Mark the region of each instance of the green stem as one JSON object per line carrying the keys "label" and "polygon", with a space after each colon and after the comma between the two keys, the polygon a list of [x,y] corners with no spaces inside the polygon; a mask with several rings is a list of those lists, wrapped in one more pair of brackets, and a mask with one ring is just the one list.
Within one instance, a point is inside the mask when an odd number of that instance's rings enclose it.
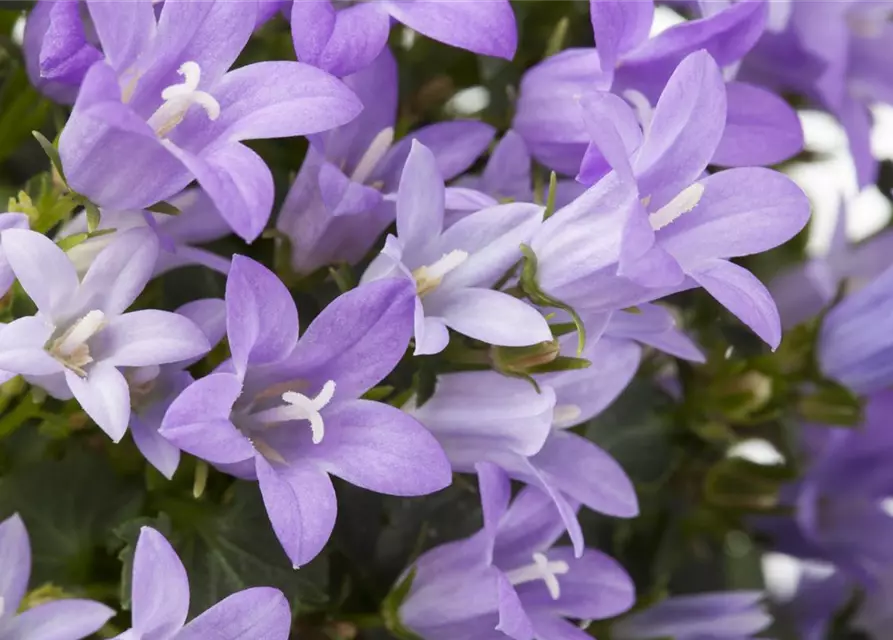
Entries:
{"label": "green stem", "polygon": [[34,403],[29,394],[23,397],[17,405],[8,413],[0,419],[0,438],[5,438],[13,433],[29,419],[38,416],[40,412],[40,405]]}

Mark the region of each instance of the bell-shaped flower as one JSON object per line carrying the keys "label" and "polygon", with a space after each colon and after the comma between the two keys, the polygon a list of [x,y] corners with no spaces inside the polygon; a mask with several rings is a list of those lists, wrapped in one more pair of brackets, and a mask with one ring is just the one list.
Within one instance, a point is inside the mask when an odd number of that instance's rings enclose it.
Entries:
{"label": "bell-shaped flower", "polygon": [[339,77],[354,73],[368,66],[387,45],[392,19],[415,31],[435,40],[479,54],[510,59],[514,56],[517,44],[517,31],[513,10],[508,0],[489,0],[485,2],[455,2],[451,0],[423,0],[368,2],[345,5],[329,0],[305,0],[293,3],[291,17],[293,42],[298,59],[321,68]]}
{"label": "bell-shaped flower", "polygon": [[287,600],[280,590],[269,587],[256,587],[243,590],[230,595],[186,624],[190,600],[190,588],[186,571],[176,552],[162,534],[152,528],[143,526],[134,551],[131,585],[131,598],[132,628],[117,636],[115,640],[203,640],[211,638],[215,640],[287,640],[290,634],[291,614]]}
{"label": "bell-shaped flower", "polygon": [[[29,224],[28,215],[21,213],[4,213],[0,215],[0,237],[2,237],[2,231],[9,229],[29,229]],[[8,291],[15,280],[15,275],[6,258],[2,244],[0,244],[0,297],[4,296]]]}
{"label": "bell-shaped flower", "polygon": [[[513,128],[523,137],[538,160],[556,171],[570,175],[576,174],[589,138],[577,104],[579,98],[600,91],[610,91],[626,100],[645,115],[650,111],[676,66],[688,55],[702,49],[710,53],[722,68],[734,67],[754,45],[764,31],[769,1],[749,0],[729,4],[701,19],[682,22],[650,38],[654,12],[654,1],[590,0],[590,15],[597,48],[574,48],[565,50],[530,69],[523,78]],[[712,163],[727,166],[775,165],[797,153],[803,148],[803,133],[796,113],[783,99],[756,85],[730,80],[727,89],[731,97],[728,124],[712,155]]]}
{"label": "bell-shaped flower", "polygon": [[3,576],[0,580],[0,640],[78,640],[89,637],[100,629],[115,613],[112,609],[98,602],[80,599],[61,599],[43,603],[18,613],[20,605],[27,591],[31,567],[31,549],[27,531],[21,518],[16,514],[0,523],[0,570]]}
{"label": "bell-shaped flower", "polygon": [[[195,380],[187,370],[197,359],[193,359],[160,366],[143,367],[127,370],[125,374],[131,389],[131,408],[130,431],[136,445],[145,458],[161,473],[170,480],[179,465],[180,450],[158,433],[169,405]],[[202,330],[210,345],[217,345],[226,334],[226,314],[224,301],[219,299],[200,299],[188,303],[177,309],[176,313],[191,320]]]}
{"label": "bell-shaped flower", "polygon": [[91,0],[87,3],[105,57],[88,70],[72,113],[60,136],[59,149],[66,178],[70,186],[100,207],[113,210],[142,209],[177,194],[196,179],[233,231],[251,242],[262,232],[272,209],[274,190],[271,172],[260,157],[243,144],[242,140],[296,136],[319,132],[347,122],[362,110],[359,101],[341,82],[314,67],[290,61],[263,61],[227,72],[247,42],[255,25],[258,3],[217,0],[210,2],[165,1],[157,18],[152,0],[136,0],[120,3]]}
{"label": "bell-shaped flower", "polygon": [[[700,285],[774,348],[782,336],[776,305],[764,286],[751,273],[727,259],[766,251],[792,238],[809,220],[810,204],[800,188],[782,174],[764,168],[737,168],[702,177],[724,129],[726,97],[721,74],[713,59],[703,51],[687,57],[671,76],[644,135],[629,108],[612,93],[591,96],[585,113],[594,142],[614,170],[546,221],[530,243],[538,259],[538,284],[548,294],[581,312],[602,312],[625,308]],[[600,156],[592,156],[593,164],[584,163],[581,173],[598,173]]]}
{"label": "bell-shaped flower", "polygon": [[756,591],[732,591],[671,597],[623,619],[611,626],[611,637],[620,640],[648,640],[656,638],[672,638],[676,640],[742,640],[753,637],[771,625],[772,619],[762,602],[764,593]]}
{"label": "bell-shaped flower", "polygon": [[178,447],[240,477],[257,478],[273,528],[295,566],[304,565],[322,550],[334,527],[337,505],[330,473],[365,489],[401,496],[429,494],[446,486],[451,482],[450,466],[436,440],[417,421],[390,405],[360,398],[389,373],[404,355],[412,332],[414,294],[406,280],[389,279],[361,286],[332,301],[299,338],[298,313],[289,291],[273,273],[250,259],[236,255],[228,277],[225,296],[227,333],[232,358],[214,373],[193,383],[173,402],[164,417],[160,433]]}
{"label": "bell-shaped flower", "polygon": [[490,289],[520,258],[520,245],[528,241],[542,222],[543,208],[532,204],[508,204],[481,210],[444,230],[444,185],[434,155],[420,142],[414,140],[400,180],[396,208],[397,236],[388,235],[383,251],[368,267],[362,278],[363,282],[396,277],[411,282],[416,290],[415,311],[415,351],[416,355],[439,353],[449,342],[448,328],[490,344],[508,346],[526,346],[551,339],[551,333],[545,320],[537,310],[520,300],[502,292]]}
{"label": "bell-shaped flower", "polygon": [[[222,219],[208,196],[201,189],[188,189],[167,201],[180,211],[175,215],[146,211],[117,211],[103,210],[97,230],[103,231],[114,230],[120,231],[140,227],[148,227],[154,231],[158,240],[160,250],[154,273],[156,276],[181,266],[202,265],[225,275],[229,271],[230,261],[226,258],[197,246],[224,237],[230,233],[229,225]],[[79,273],[85,272],[97,254],[114,239],[114,234],[103,234],[89,238],[69,249],[67,253],[77,267]],[[86,213],[82,212],[63,225],[56,237],[61,238],[88,231]]]}
{"label": "bell-shaped flower", "polygon": [[206,354],[210,347],[207,338],[192,321],[178,314],[151,309],[125,313],[148,282],[156,263],[158,247],[154,234],[146,229],[134,229],[115,235],[115,240],[99,253],[82,279],[66,254],[44,235],[26,230],[12,229],[2,232],[2,242],[11,268],[38,310],[37,315],[18,318],[0,330],[0,370],[23,375],[55,396],[72,393],[87,414],[116,442],[125,435],[131,412],[131,390],[122,369],[158,365],[186,360]]}
{"label": "bell-shaped flower", "polygon": [[485,527],[472,537],[438,547],[422,555],[414,564],[415,575],[408,596],[399,609],[400,622],[407,628],[426,640],[452,640],[456,638],[512,638],[516,640],[551,640],[589,637],[572,620],[591,620],[613,617],[629,609],[635,601],[634,585],[628,574],[615,560],[591,548],[578,555],[570,548],[553,546],[563,533],[561,520],[549,496],[532,487],[524,489],[509,506],[511,493],[508,479],[496,466],[484,464],[478,466]]}
{"label": "bell-shaped flower", "polygon": [[323,266],[340,262],[357,263],[369,252],[375,242],[395,217],[393,194],[397,189],[401,171],[408,155],[412,140],[419,140],[433,152],[442,175],[447,181],[467,170],[492,140],[494,133],[492,126],[476,121],[442,122],[420,128],[394,144],[398,93],[396,60],[386,47],[370,66],[343,79],[364,105],[362,113],[349,123],[322,134],[310,135],[310,146],[300,170],[278,215],[277,228],[288,237],[292,251],[292,267],[299,273],[308,273]]}

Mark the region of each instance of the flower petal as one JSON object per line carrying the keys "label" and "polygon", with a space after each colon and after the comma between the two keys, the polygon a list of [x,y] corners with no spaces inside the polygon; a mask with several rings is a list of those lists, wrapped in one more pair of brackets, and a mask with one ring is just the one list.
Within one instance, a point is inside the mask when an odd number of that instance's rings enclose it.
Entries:
{"label": "flower petal", "polygon": [[97,336],[95,353],[91,354],[95,360],[102,360],[114,366],[139,367],[187,361],[206,353],[212,348],[204,334],[194,322],[179,314],[151,309],[146,309],[113,317],[108,324]]}
{"label": "flower petal", "polygon": [[141,530],[136,546],[133,562],[132,593],[132,608],[133,628],[143,634],[161,637],[169,637],[181,629],[187,618],[190,596],[188,578],[184,567],[176,552],[162,534],[150,527],[144,526]]}
{"label": "flower petal", "polygon": [[420,142],[413,141],[401,176],[396,208],[397,236],[407,251],[418,252],[433,238],[437,237],[443,229],[444,205],[444,179],[440,173],[433,153]]}
{"label": "flower petal", "polygon": [[172,478],[178,467],[180,459],[180,450],[158,432],[159,423],[151,425],[137,414],[132,414],[130,421],[130,430],[135,443],[140,452],[152,466],[168,479]]}
{"label": "flower petal", "polygon": [[507,294],[487,289],[473,288],[467,288],[446,292],[436,298],[432,297],[430,306],[426,303],[426,312],[442,318],[445,324],[459,333],[493,345],[508,346],[525,346],[551,340],[552,334],[547,322],[538,310],[522,301]]}
{"label": "flower petal", "polygon": [[46,344],[54,332],[55,327],[40,316],[27,316],[15,320],[0,329],[0,370],[32,376],[43,376],[61,372],[63,368],[62,364],[51,356],[45,349]]}
{"label": "flower petal", "polygon": [[14,514],[0,524],[0,566],[2,570],[0,574],[0,596],[3,600],[5,610],[12,611],[17,609],[24,595],[27,590],[31,567],[31,551],[28,533],[22,520],[18,514]]}
{"label": "flower petal", "polygon": [[235,370],[240,376],[244,376],[249,364],[258,365],[279,361],[287,357],[295,347],[298,338],[299,326],[297,309],[289,291],[275,274],[262,265],[247,257],[235,254],[227,281],[225,298],[227,332]]}
{"label": "flower petal", "polygon": [[433,436],[417,421],[405,413],[387,404],[362,400],[341,403],[324,411],[325,435],[321,443],[313,447],[309,455],[329,472],[353,484],[375,492],[401,496],[414,496],[432,493],[448,486],[452,480],[450,465],[442,449]]}
{"label": "flower petal", "polygon": [[73,599],[62,599],[40,605],[22,613],[11,619],[3,628],[5,637],[40,640],[78,640],[88,637],[101,628],[109,619],[115,615],[115,611],[103,604],[89,600]]}
{"label": "flower petal", "polygon": [[[623,182],[634,183],[634,178],[630,158],[642,142],[642,130],[635,113],[629,105],[617,95],[606,92],[592,92],[579,99],[584,124],[591,141],[583,159],[577,181],[587,185],[592,185],[611,169],[616,170]],[[649,5],[649,2],[634,2],[633,5]]]}
{"label": "flower petal", "polygon": [[25,291],[43,313],[52,318],[64,313],[69,301],[75,294],[79,285],[79,280],[74,266],[63,251],[44,235],[27,229],[7,229],[0,234],[4,253],[9,264]]}
{"label": "flower petal", "polygon": [[136,0],[124,3],[111,3],[100,0],[88,0],[87,4],[90,14],[90,19],[102,46],[102,51],[107,62],[119,73],[123,73],[129,68],[155,35],[156,23],[153,2],[149,0]]}
{"label": "flower petal", "polygon": [[314,558],[324,547],[334,527],[337,511],[337,500],[331,480],[326,472],[316,466],[295,461],[288,465],[275,466],[259,455],[256,459],[256,470],[265,506],[274,530],[287,555],[296,568],[304,565]]}
{"label": "flower petal", "polygon": [[69,369],[65,369],[65,378],[72,393],[84,410],[109,437],[116,443],[122,439],[126,431],[130,417],[130,391],[126,379],[113,365],[105,362],[95,362],[89,369],[87,377],[83,378]]}
{"label": "flower petal", "polygon": [[212,638],[216,640],[288,640],[291,623],[291,613],[288,602],[280,590],[267,587],[254,587],[232,594],[203,613],[186,625],[176,636],[177,640],[206,640]]}
{"label": "flower petal", "polygon": [[688,274],[712,296],[748,326],[774,350],[781,342],[781,327],[779,315],[775,303],[767,289],[755,276],[745,269],[728,261],[717,259],[702,263]]}
{"label": "flower petal", "polygon": [[613,70],[622,55],[632,50],[648,39],[654,16],[654,3],[650,0],[643,0],[632,2],[621,0],[590,0],[590,17],[599,55],[604,69]]}

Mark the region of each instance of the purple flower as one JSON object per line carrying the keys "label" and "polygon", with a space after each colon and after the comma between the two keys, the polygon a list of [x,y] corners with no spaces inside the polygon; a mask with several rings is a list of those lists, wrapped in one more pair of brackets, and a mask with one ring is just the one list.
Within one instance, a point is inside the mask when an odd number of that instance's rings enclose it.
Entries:
{"label": "purple flower", "polygon": [[825,316],[820,332],[818,350],[819,364],[823,373],[862,394],[884,389],[893,381],[893,336],[886,330],[887,320],[893,312],[893,268],[888,268],[866,286],[845,298]]}
{"label": "purple flower", "polygon": [[121,233],[96,257],[83,279],[79,279],[75,266],[62,250],[42,234],[26,230],[10,229],[2,233],[3,247],[12,270],[38,309],[37,315],[16,319],[0,331],[0,369],[25,376],[52,394],[73,394],[87,414],[116,442],[122,438],[127,428],[131,411],[130,388],[122,368],[149,366],[183,361],[203,355],[211,348],[204,334],[192,321],[174,313],[150,309],[124,313],[147,284],[155,266],[158,250],[154,234],[145,229],[135,229]]}
{"label": "purple flower", "polygon": [[120,3],[89,0],[88,5],[106,60],[93,65],[86,75],[71,116],[61,134],[59,148],[65,174],[71,187],[103,208],[115,210],[141,209],[177,194],[196,179],[236,233],[250,242],[262,232],[272,208],[274,192],[272,174],[259,156],[242,144],[242,140],[293,136],[319,132],[347,122],[358,114],[362,105],[340,81],[309,65],[284,61],[259,62],[227,72],[253,32],[257,8],[255,2],[204,2],[166,1],[156,21],[153,1],[141,0]]}
{"label": "purple flower", "polygon": [[300,273],[308,273],[324,265],[339,262],[354,264],[361,260],[395,217],[393,197],[389,197],[397,188],[401,172],[413,140],[419,140],[433,152],[442,176],[448,180],[465,171],[486,148],[495,133],[491,126],[475,121],[443,122],[421,128],[394,144],[393,140],[397,111],[397,66],[392,54],[386,47],[370,66],[343,80],[364,104],[363,113],[349,123],[325,133],[311,136],[307,156],[278,216],[277,228],[288,236],[291,243],[293,268]]}
{"label": "purple flower", "polygon": [[657,604],[623,619],[612,626],[611,637],[620,640],[649,640],[655,638],[672,638],[676,640],[742,640],[753,637],[772,623],[772,619],[765,610],[761,602],[764,597],[763,592],[733,591],[671,597]]}
{"label": "purple flower", "polygon": [[438,547],[422,555],[414,565],[415,575],[411,589],[399,612],[402,624],[427,640],[444,640],[510,637],[519,640],[538,638],[586,638],[590,637],[567,618],[588,620],[608,618],[627,610],[635,602],[634,585],[624,569],[613,559],[591,548],[576,556],[571,548],[553,546],[563,532],[561,521],[549,497],[534,488],[527,488],[519,494],[509,508],[510,490],[508,478],[496,467],[484,463],[478,468],[484,515],[484,529],[472,537]]}
{"label": "purple flower", "polygon": [[[29,229],[29,220],[26,214],[18,213],[4,213],[0,215],[0,235],[4,230],[11,229]],[[15,275],[6,258],[2,245],[0,245],[0,297],[6,294],[15,280]]]}
{"label": "purple flower", "polygon": [[[172,215],[142,211],[117,211],[103,210],[97,229],[122,231],[133,228],[149,227],[155,232],[160,250],[153,276],[156,276],[176,268],[189,265],[202,265],[225,275],[229,269],[230,263],[228,259],[194,245],[208,242],[224,237],[230,233],[229,225],[222,219],[208,196],[201,189],[188,189],[167,201],[181,211],[178,215]],[[68,250],[67,254],[75,264],[79,273],[86,271],[96,254],[113,240],[114,233],[90,238]],[[62,227],[57,236],[63,237],[87,231],[86,213],[81,213]]]}
{"label": "purple flower", "polygon": [[359,398],[389,373],[405,353],[412,329],[413,291],[406,281],[391,279],[364,285],[337,298],[314,320],[298,341],[298,312],[287,289],[274,274],[250,259],[236,255],[226,284],[226,325],[232,358],[214,373],[193,383],[173,402],[164,417],[160,433],[178,447],[240,477],[257,478],[273,528],[294,565],[301,566],[316,556],[327,542],[335,522],[337,506],[330,473],[366,489],[401,496],[428,494],[449,485],[451,478],[449,464],[437,442],[419,423],[392,406]]}
{"label": "purple flower", "polygon": [[288,640],[291,624],[291,614],[287,600],[277,588],[257,587],[243,590],[229,596],[186,624],[190,598],[188,578],[184,566],[168,541],[157,531],[149,527],[142,527],[133,558],[132,587],[132,628],[117,636],[117,640],[202,640],[212,638],[216,640]]}
{"label": "purple flower", "polygon": [[518,299],[490,288],[520,257],[520,244],[527,242],[541,223],[544,208],[531,204],[508,204],[481,210],[444,230],[444,185],[434,155],[420,142],[414,140],[401,177],[396,206],[397,236],[389,235],[382,252],[369,266],[362,278],[363,282],[396,277],[412,282],[417,292],[415,304],[415,351],[417,355],[438,353],[447,346],[449,339],[447,327],[470,337],[495,345],[522,346],[550,340],[552,336],[547,323],[537,310]]}
{"label": "purple flower", "polygon": [[379,1],[349,5],[336,9],[337,3],[330,0],[296,0],[292,6],[292,37],[298,59],[321,68],[337,76],[349,75],[369,65],[386,46],[392,19],[430,38],[480,54],[512,59],[517,45],[517,34],[514,16],[509,0],[466,1],[438,0]]}
{"label": "purple flower", "polygon": [[0,568],[2,575],[0,582],[0,640],[77,640],[90,636],[101,628],[116,612],[99,602],[79,599],[65,599],[53,601],[33,607],[21,613],[16,613],[27,590],[31,566],[31,550],[27,532],[21,518],[16,514],[0,523]]}
{"label": "purple flower", "polygon": [[[597,49],[568,49],[528,70],[522,82],[514,128],[525,140],[536,158],[553,169],[572,176],[578,169],[588,138],[577,100],[595,91],[613,91],[647,114],[676,67],[687,56],[701,49],[708,51],[722,68],[734,65],[747,53],[763,32],[768,2],[761,0],[743,0],[700,20],[689,21],[669,29],[653,38],[649,38],[654,8],[653,1],[591,0],[590,11]],[[799,152],[803,146],[802,131],[795,112],[779,97],[754,85],[731,81],[728,86],[730,108],[727,126],[711,157],[713,163],[728,166],[775,164]]]}
{"label": "purple flower", "polygon": [[737,168],[702,177],[724,130],[726,107],[725,88],[718,67],[708,54],[699,51],[684,60],[670,78],[644,135],[627,105],[611,93],[592,94],[585,100],[587,124],[599,154],[587,154],[580,177],[598,176],[602,171],[601,154],[614,170],[546,221],[530,243],[539,261],[538,280],[543,291],[580,311],[610,311],[661,298],[671,293],[701,286],[774,348],[782,337],[776,306],[765,287],[749,272],[727,259],[767,251],[791,238],[804,227],[809,217],[809,202],[801,190],[782,174],[762,168]]}

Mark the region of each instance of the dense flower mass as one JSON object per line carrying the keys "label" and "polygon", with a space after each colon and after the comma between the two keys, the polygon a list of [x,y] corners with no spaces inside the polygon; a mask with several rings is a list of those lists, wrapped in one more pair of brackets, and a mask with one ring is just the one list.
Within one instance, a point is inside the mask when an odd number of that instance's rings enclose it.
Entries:
{"label": "dense flower mass", "polygon": [[[893,266],[888,228],[893,185],[881,129],[893,103],[887,50],[893,37],[893,2],[886,0],[593,0],[570,3],[498,0],[38,0],[0,7],[0,182],[9,198],[0,233],[0,640],[286,640],[290,638],[344,640],[611,640],[888,639],[893,614]],[[836,222],[824,219],[802,167],[822,165],[810,121],[837,127],[842,161],[824,176],[840,206]],[[885,222],[863,221],[862,189],[884,200]]]}

